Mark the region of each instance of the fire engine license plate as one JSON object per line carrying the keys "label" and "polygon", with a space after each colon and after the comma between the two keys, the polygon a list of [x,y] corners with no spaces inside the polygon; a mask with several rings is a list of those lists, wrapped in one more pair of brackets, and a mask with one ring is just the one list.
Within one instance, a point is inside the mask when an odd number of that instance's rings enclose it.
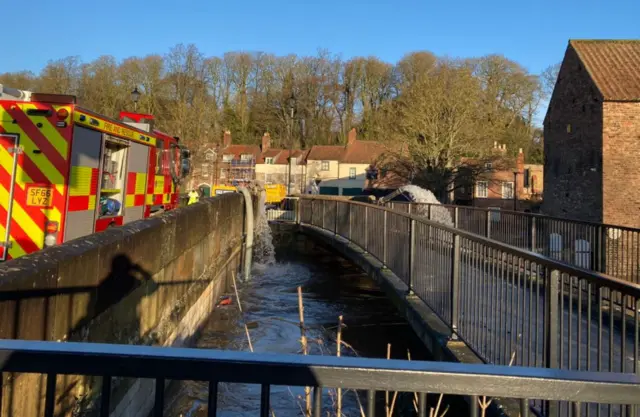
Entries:
{"label": "fire engine license plate", "polygon": [[53,206],[53,188],[48,186],[27,186],[27,201],[26,205],[34,207],[43,207],[47,208]]}

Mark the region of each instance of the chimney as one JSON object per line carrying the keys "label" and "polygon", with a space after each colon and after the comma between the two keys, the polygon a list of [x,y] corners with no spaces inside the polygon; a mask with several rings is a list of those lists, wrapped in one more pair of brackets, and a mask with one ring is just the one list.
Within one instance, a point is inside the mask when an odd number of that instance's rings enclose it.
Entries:
{"label": "chimney", "polygon": [[516,162],[517,170],[519,173],[523,173],[524,171],[524,156],[523,149],[521,148],[519,148],[519,152],[517,156]]}
{"label": "chimney", "polygon": [[265,132],[262,138],[262,144],[261,148],[262,152],[264,152],[270,148],[270,140],[271,142],[270,134],[267,132]]}
{"label": "chimney", "polygon": [[348,145],[350,145],[354,143],[356,141],[357,133],[355,128],[353,128],[349,131],[348,136]]}
{"label": "chimney", "polygon": [[227,147],[231,145],[232,142],[231,133],[228,129],[224,132],[223,139],[223,147]]}

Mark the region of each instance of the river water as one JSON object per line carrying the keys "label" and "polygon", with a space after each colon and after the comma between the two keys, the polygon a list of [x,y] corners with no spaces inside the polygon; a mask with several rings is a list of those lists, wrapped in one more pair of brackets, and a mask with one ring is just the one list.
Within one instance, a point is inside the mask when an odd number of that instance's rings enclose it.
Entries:
{"label": "river water", "polygon": [[[335,355],[336,347],[335,340],[338,318],[342,314],[344,322],[343,340],[349,347],[343,348],[343,356],[386,357],[387,344],[392,343],[392,357],[406,359],[409,349],[414,360],[425,360],[427,353],[417,337],[406,322],[370,279],[355,266],[329,252],[320,252],[311,256],[294,253],[279,253],[275,264],[255,268],[251,282],[238,284],[239,296],[255,352],[288,353],[301,353],[297,286],[303,289],[305,324],[309,331],[311,355]],[[234,305],[218,307],[208,321],[197,342],[197,348],[216,349],[249,350],[241,316],[232,290]],[[205,416],[207,412],[207,384],[198,382],[176,382],[168,389],[165,416]],[[260,386],[221,384],[219,389],[218,416],[258,415],[260,401]],[[303,400],[301,388],[271,387],[271,404],[276,417],[301,415]],[[343,393],[343,415],[360,416],[358,401],[353,392]],[[335,393],[325,389],[323,414],[335,415]],[[407,404],[407,400],[399,402],[398,415]]]}

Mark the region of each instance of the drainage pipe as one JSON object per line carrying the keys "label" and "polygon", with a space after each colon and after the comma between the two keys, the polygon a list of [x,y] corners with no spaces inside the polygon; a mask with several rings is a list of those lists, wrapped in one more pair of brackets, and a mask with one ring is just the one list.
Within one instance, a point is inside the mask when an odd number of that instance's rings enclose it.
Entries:
{"label": "drainage pipe", "polygon": [[252,260],[253,243],[254,233],[254,216],[252,198],[249,190],[243,187],[238,187],[237,190],[243,194],[245,201],[245,245],[244,268],[244,277],[247,282],[250,278]]}

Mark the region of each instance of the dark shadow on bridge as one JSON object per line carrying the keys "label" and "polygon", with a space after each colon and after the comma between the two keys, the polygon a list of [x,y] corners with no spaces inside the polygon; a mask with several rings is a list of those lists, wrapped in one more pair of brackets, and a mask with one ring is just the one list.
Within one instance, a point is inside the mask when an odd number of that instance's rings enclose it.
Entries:
{"label": "dark shadow on bridge", "polygon": [[[55,280],[50,288],[21,289],[0,291],[0,338],[11,339],[72,341],[86,341],[102,343],[133,343],[143,337],[141,318],[141,302],[161,289],[173,287],[180,292],[180,285],[186,288],[198,280],[186,280],[167,282],[154,282],[151,273],[135,263],[125,254],[118,254],[112,258],[109,273],[96,285],[57,287]],[[67,415],[85,406],[84,402],[73,394],[80,387],[91,387],[92,391],[99,392],[99,378],[88,377],[58,376],[56,400],[56,416]],[[17,398],[18,393],[13,387],[17,374],[3,382],[3,407],[8,417],[14,417],[13,409],[28,409],[27,404],[31,404],[30,409],[41,410],[44,405],[44,388],[46,381],[46,375],[35,376],[39,381],[31,381],[37,398]],[[82,316],[76,321],[73,317]],[[22,283],[16,284],[25,287]]]}

